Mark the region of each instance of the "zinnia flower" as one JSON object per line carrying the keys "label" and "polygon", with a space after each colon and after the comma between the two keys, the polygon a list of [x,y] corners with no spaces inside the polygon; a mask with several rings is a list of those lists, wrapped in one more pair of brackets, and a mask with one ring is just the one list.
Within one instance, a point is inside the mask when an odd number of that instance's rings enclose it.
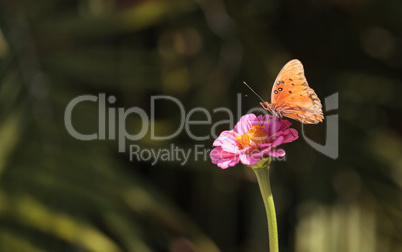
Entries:
{"label": "zinnia flower", "polygon": [[288,127],[292,124],[286,120],[280,120],[276,117],[269,115],[259,115],[258,117],[253,114],[248,114],[241,117],[239,121],[232,131],[223,131],[213,144],[215,147],[210,154],[213,163],[224,169],[235,165],[240,161],[244,164],[250,166],[255,165],[260,159],[268,156],[275,157],[283,157],[285,154],[285,150],[277,148],[280,144],[291,142],[298,138],[298,132],[294,129]]}

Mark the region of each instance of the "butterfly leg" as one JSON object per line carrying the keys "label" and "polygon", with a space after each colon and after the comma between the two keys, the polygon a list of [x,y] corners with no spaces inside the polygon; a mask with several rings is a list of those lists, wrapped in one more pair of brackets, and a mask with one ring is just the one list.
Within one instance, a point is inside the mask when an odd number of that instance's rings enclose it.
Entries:
{"label": "butterfly leg", "polygon": [[[283,115],[281,113],[277,113],[277,115],[279,119],[279,120],[283,120]],[[293,137],[296,137],[292,132],[290,129],[290,127],[289,126],[291,125],[286,125],[288,126],[286,127],[289,131]]]}
{"label": "butterfly leg", "polygon": [[289,124],[287,127],[290,132],[292,136],[296,138],[296,137],[292,132],[289,127]]}

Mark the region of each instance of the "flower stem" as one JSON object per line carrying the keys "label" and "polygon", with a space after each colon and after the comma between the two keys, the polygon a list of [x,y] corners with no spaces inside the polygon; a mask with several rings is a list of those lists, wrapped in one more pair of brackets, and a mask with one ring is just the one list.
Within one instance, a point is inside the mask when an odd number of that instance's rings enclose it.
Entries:
{"label": "flower stem", "polygon": [[279,252],[277,225],[275,209],[274,202],[271,190],[269,176],[269,164],[263,167],[257,169],[253,169],[257,177],[258,182],[264,203],[267,215],[268,226],[269,240],[270,252]]}

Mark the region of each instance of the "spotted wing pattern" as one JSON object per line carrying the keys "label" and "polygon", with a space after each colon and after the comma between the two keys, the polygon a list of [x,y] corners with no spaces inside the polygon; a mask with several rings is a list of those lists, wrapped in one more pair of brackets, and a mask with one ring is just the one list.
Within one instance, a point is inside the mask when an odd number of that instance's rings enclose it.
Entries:
{"label": "spotted wing pattern", "polygon": [[277,114],[296,120],[306,124],[316,124],[323,121],[322,105],[320,100],[313,89],[310,88],[305,77],[302,63],[299,60],[295,59],[288,62],[282,69],[278,75],[274,83],[271,94],[271,102],[269,105]]}

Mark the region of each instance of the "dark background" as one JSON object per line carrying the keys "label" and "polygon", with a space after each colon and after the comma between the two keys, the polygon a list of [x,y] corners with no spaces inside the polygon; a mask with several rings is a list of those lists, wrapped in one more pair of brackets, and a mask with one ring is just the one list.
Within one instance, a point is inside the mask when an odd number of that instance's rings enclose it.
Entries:
{"label": "dark background", "polygon": [[[130,161],[129,153],[119,153],[117,140],[80,141],[68,134],[64,124],[64,110],[74,97],[103,93],[117,97],[115,104],[107,104],[108,108],[142,108],[149,116],[151,96],[170,95],[180,100],[187,112],[198,106],[211,112],[212,124],[229,118],[224,112],[212,113],[218,107],[229,108],[237,118],[237,94],[241,93],[241,114],[258,105],[259,100],[241,82],[245,80],[265,99],[269,100],[272,83],[282,66],[293,57],[302,61],[310,85],[322,100],[339,91],[339,109],[325,114],[339,116],[339,158],[333,160],[310,147],[303,138],[285,146],[286,160],[272,163],[271,176],[279,226],[281,252],[347,252],[402,251],[402,104],[401,100],[402,74],[402,2],[398,0],[252,1],[65,0],[9,1],[1,0],[0,8],[0,251],[7,251],[237,251],[268,251],[266,216],[254,174],[241,164],[223,171],[208,160],[191,160],[183,166],[177,161],[158,162]],[[150,131],[138,141],[127,140],[127,146],[137,143],[143,150],[176,147],[187,150],[198,144],[210,151],[213,141],[211,125],[191,126],[192,132],[199,136],[209,136],[207,140],[195,141],[184,131],[172,140],[152,141]],[[156,107],[155,130],[160,135],[175,132],[181,119],[177,104],[162,100]],[[73,111],[72,122],[79,132],[89,134],[98,131],[98,108],[95,102],[83,102]],[[324,124],[305,126],[306,135],[320,143],[325,144],[325,121]],[[133,134],[142,128],[139,116],[127,116],[126,128]],[[216,127],[216,133],[231,128],[228,122]],[[205,113],[195,113],[191,119],[206,120]],[[300,123],[292,121],[294,127],[300,131]]]}

